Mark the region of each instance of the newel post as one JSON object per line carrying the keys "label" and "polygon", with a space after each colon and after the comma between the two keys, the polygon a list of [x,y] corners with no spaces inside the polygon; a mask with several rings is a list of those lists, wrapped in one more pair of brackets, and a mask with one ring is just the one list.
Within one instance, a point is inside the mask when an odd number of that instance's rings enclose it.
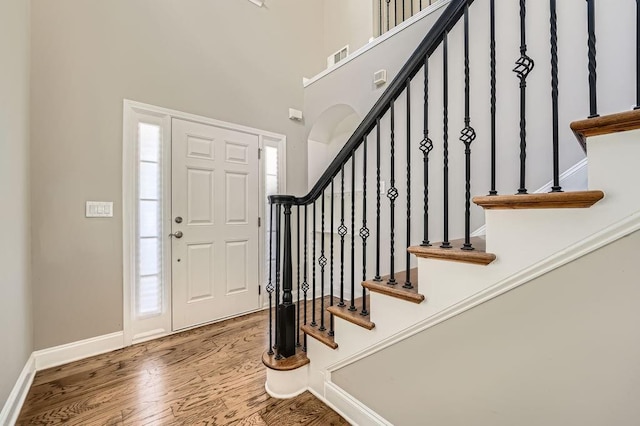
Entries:
{"label": "newel post", "polygon": [[288,357],[295,354],[296,336],[296,323],[295,318],[296,308],[293,302],[292,289],[292,257],[291,234],[291,204],[284,204],[284,219],[283,248],[282,283],[283,295],[282,302],[278,307],[278,325],[277,329],[278,335],[278,348],[279,354],[283,357]]}

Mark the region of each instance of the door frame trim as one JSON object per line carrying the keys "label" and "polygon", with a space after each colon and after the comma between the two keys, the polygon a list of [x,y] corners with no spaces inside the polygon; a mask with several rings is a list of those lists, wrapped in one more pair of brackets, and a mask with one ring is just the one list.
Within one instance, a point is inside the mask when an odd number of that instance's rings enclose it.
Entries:
{"label": "door frame trim", "polygon": [[[168,121],[168,131],[163,139],[164,151],[171,153],[170,149],[166,151],[167,145],[171,147],[171,122],[173,118],[214,126],[259,136],[259,148],[263,149],[266,141],[270,145],[277,144],[279,160],[278,177],[281,192],[286,193],[286,139],[285,135],[206,117],[130,100],[124,98],[123,107],[122,207],[123,233],[123,317],[124,345],[126,346],[172,334],[173,328],[153,330],[133,336],[133,296],[135,273],[135,251],[136,221],[134,216],[136,199],[136,154],[137,142],[131,129],[137,113],[147,115]],[[259,230],[259,275],[259,286],[265,281],[265,233]],[[261,198],[265,195],[264,168],[264,154],[259,158],[259,189]],[[171,157],[163,163],[163,176],[171,171]],[[163,190],[164,200],[171,200],[171,184]],[[258,309],[263,309],[265,294],[258,296]],[[164,313],[171,324],[172,307],[169,299],[168,311]],[[264,204],[260,202],[259,214],[265,224]],[[163,238],[163,251],[168,241]],[[164,216],[163,221],[168,219]]]}

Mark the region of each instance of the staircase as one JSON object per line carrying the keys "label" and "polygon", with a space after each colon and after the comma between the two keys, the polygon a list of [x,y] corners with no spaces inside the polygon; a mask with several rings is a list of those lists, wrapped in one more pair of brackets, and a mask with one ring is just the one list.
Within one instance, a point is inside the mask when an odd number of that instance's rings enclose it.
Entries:
{"label": "staircase", "polygon": [[[549,105],[531,107],[526,96],[543,87],[527,87],[531,76],[544,60],[528,56],[527,39],[532,33],[525,0],[517,2],[520,44],[514,70],[516,82],[509,94],[497,93],[504,70],[496,59],[504,54],[495,17],[514,9],[492,0],[451,0],[445,11],[309,193],[302,197],[283,195],[271,196],[271,221],[276,236],[269,243],[277,261],[266,286],[271,308],[270,343],[262,359],[267,368],[267,391],[274,397],[288,398],[308,389],[357,424],[390,424],[386,420],[331,382],[331,373],[506,292],[622,236],[640,229],[640,195],[634,185],[634,158],[640,158],[640,110],[598,116],[598,94],[606,90],[607,79],[597,80],[596,19],[601,12],[594,0],[547,4],[547,21],[535,24],[536,31],[547,28],[550,77],[544,88],[550,94]],[[582,86],[582,94],[573,97],[586,100],[589,118],[570,124],[580,145],[588,154],[590,190],[563,193],[561,178],[561,152],[576,140],[564,140],[560,118],[567,114],[560,99],[565,90],[574,93],[573,85]],[[558,28],[569,24],[557,16],[579,17],[578,8],[584,9],[586,79],[561,85]],[[511,108],[517,128],[517,158],[516,164],[501,157],[505,131],[501,129],[500,97],[518,100]],[[552,181],[550,193],[530,193],[527,188],[530,168],[541,167],[529,159],[543,159]],[[529,122],[539,123],[540,117],[548,118],[549,141],[531,140]],[[485,74],[469,65],[479,48],[489,59],[488,81],[482,86],[478,81]],[[470,36],[475,16],[486,18],[489,39],[484,44]],[[485,91],[488,107],[483,113],[474,100]],[[472,226],[485,222],[485,235],[473,237]],[[472,191],[486,183],[485,194],[472,199]],[[499,189],[513,184],[515,195],[501,195]],[[637,30],[626,32],[634,50]],[[636,74],[625,84],[640,87]],[[628,7],[635,15],[639,13],[635,4]],[[616,107],[623,111],[625,98]]]}

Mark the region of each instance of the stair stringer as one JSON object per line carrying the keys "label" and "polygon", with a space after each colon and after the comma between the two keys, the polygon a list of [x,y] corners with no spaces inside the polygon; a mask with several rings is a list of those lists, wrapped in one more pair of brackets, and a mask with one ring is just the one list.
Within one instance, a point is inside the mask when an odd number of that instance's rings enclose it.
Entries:
{"label": "stair stringer", "polygon": [[359,419],[358,424],[386,424],[385,420],[357,401],[351,399],[331,382],[331,372],[376,352],[398,340],[395,336],[409,337],[420,323],[429,324],[421,329],[432,326],[554,269],[640,228],[640,187],[636,185],[635,164],[640,155],[640,130],[589,138],[589,189],[605,191],[605,198],[589,209],[509,210],[486,210],[487,236],[487,251],[497,254],[497,260],[486,267],[427,259],[418,259],[420,292],[426,296],[426,302],[418,305],[375,293],[371,294],[371,320],[376,323],[376,329],[368,331],[339,318],[335,318],[335,333],[339,348],[333,351],[310,338],[308,344],[308,355],[311,360],[308,385],[311,391],[348,418]]}

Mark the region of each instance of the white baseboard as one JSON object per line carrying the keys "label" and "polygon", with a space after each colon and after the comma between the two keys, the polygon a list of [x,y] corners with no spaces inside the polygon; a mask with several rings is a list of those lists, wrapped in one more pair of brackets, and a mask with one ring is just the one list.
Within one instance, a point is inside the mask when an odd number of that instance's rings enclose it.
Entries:
{"label": "white baseboard", "polygon": [[337,386],[328,380],[325,384],[325,396],[319,394],[311,388],[307,389],[319,399],[339,414],[352,425],[361,426],[392,426],[392,424]]}
{"label": "white baseboard", "polygon": [[35,364],[35,359],[33,353],[28,359],[25,365],[5,403],[0,414],[0,425],[14,425],[16,422],[35,376],[36,369]]}
{"label": "white baseboard", "polygon": [[124,333],[121,331],[91,338],[34,352],[33,356],[35,359],[35,367],[37,371],[54,367],[93,356],[120,349],[124,347]]}

